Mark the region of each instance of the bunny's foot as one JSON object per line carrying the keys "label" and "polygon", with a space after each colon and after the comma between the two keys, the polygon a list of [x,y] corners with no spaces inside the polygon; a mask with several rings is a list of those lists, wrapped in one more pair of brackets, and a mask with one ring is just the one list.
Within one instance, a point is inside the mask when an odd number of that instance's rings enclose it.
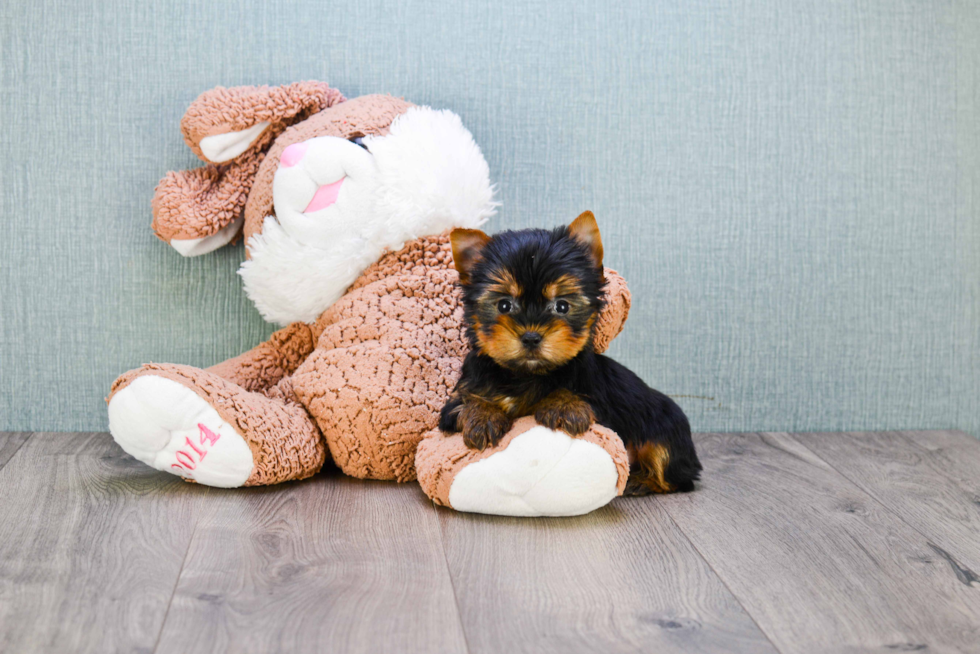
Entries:
{"label": "bunny's foot", "polygon": [[461,434],[446,435],[436,430],[430,432],[418,446],[416,461],[419,482],[425,492],[434,502],[460,511],[513,516],[570,516],[584,514],[603,506],[623,492],[629,473],[628,455],[619,437],[609,429],[596,424],[576,438],[540,425],[530,416],[519,419],[499,443],[483,450],[467,449]]}
{"label": "bunny's foot", "polygon": [[265,394],[251,393],[209,372],[190,367],[165,364],[148,364],[123,376],[115,383],[108,402],[110,433],[124,451],[155,469],[180,476],[189,481],[222,488],[269,484],[307,477],[320,470],[325,460],[326,449],[318,430],[301,405],[289,400],[282,382]]}

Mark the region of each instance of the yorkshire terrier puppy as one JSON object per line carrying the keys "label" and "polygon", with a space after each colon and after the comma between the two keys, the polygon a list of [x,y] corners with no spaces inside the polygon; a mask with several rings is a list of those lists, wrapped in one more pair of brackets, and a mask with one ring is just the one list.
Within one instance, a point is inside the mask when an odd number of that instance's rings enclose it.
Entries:
{"label": "yorkshire terrier puppy", "polygon": [[692,441],[688,419],[675,401],[648,386],[626,367],[592,350],[593,329],[603,305],[603,247],[594,214],[585,211],[568,227],[503,232],[491,238],[479,230],[455,229],[451,235],[453,255],[463,293],[465,325],[471,350],[464,360],[461,377],[441,414],[439,427],[446,432],[462,431],[465,444],[479,450],[497,443],[518,416],[533,415],[539,424],[577,436],[596,422],[617,432],[629,452],[631,467],[626,495],[691,491],[702,469]]}

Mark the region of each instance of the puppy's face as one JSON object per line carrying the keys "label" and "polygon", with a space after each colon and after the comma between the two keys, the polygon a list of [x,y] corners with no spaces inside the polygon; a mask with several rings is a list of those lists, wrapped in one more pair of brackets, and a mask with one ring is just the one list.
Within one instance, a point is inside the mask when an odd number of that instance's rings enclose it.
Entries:
{"label": "puppy's face", "polygon": [[586,212],[570,225],[550,231],[536,230],[509,231],[490,237],[477,230],[454,230],[451,236],[455,263],[463,289],[466,322],[471,345],[504,367],[518,372],[540,374],[550,371],[569,361],[591,343],[592,329],[600,310],[603,283],[601,239],[592,212]]}

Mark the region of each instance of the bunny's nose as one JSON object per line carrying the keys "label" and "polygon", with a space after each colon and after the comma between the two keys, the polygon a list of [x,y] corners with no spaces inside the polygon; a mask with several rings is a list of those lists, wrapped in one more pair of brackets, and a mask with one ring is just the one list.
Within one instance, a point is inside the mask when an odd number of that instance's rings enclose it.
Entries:
{"label": "bunny's nose", "polygon": [[298,143],[295,143],[287,147],[283,152],[280,158],[280,165],[287,168],[297,165],[302,159],[306,153],[308,146],[306,142],[302,142]]}
{"label": "bunny's nose", "polygon": [[541,342],[543,338],[541,334],[535,331],[528,331],[521,335],[520,339],[523,345],[529,348],[537,347]]}

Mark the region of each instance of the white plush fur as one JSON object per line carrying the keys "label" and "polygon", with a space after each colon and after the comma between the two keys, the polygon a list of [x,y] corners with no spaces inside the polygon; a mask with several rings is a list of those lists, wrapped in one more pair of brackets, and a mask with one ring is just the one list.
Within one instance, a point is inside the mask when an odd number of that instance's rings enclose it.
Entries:
{"label": "white plush fur", "polygon": [[[114,395],[108,406],[110,432],[122,449],[135,458],[158,470],[181,476],[209,486],[228,488],[241,486],[253,472],[253,458],[249,446],[231,425],[224,421],[208,403],[189,388],[171,379],[148,375],[138,378]],[[218,437],[214,442],[201,438],[201,423]],[[178,464],[189,461],[194,468],[189,470]],[[197,450],[205,453],[201,458]],[[187,444],[189,438],[194,447]]]}
{"label": "white plush fur", "polygon": [[[362,236],[362,230],[382,221],[375,217],[379,209],[376,202],[378,179],[375,157],[363,148],[345,139],[334,137],[318,137],[305,141],[306,153],[299,164],[290,167],[280,166],[275,175],[273,183],[273,200],[276,220],[291,237],[300,243],[317,247],[330,251],[339,239],[354,235]],[[320,186],[330,184],[341,180],[342,184],[337,201],[322,209],[309,213],[304,212]]]}
{"label": "white plush fur", "polygon": [[338,300],[366,267],[375,261],[381,254],[380,247],[356,236],[340,235],[332,246],[324,248],[300,243],[288,234],[273,216],[268,216],[264,222],[263,231],[250,239],[251,260],[243,263],[239,272],[243,279],[246,292],[266,320],[284,325],[299,321],[313,323],[324,310]]}
{"label": "white plush fur", "polygon": [[389,248],[396,249],[405,242],[423,236],[437,234],[455,227],[476,228],[494,214],[497,205],[493,199],[493,189],[489,181],[489,169],[480,149],[457,115],[447,110],[438,111],[427,107],[414,107],[394,120],[387,136],[365,138],[365,143],[375,158],[379,173],[378,203],[380,216],[385,220],[380,236]]}
{"label": "white plush fur", "polygon": [[240,230],[244,222],[244,216],[240,216],[214,234],[209,236],[196,239],[171,239],[170,245],[184,257],[194,257],[209,253],[225,245],[233,240]]}
{"label": "white plush fur", "polygon": [[610,454],[597,445],[542,426],[536,426],[513,439],[506,449],[463,468],[454,478],[449,495],[450,506],[459,511],[512,516],[570,516],[588,513],[610,502],[617,494],[618,472]]}
{"label": "white plush fur", "polygon": [[[437,234],[454,227],[476,228],[494,213],[496,207],[488,167],[479,148],[456,114],[416,106],[394,120],[387,135],[364,139],[374,166],[366,164],[364,150],[341,139],[322,137],[308,141],[310,147],[298,165],[279,168],[272,188],[277,216],[266,217],[262,233],[252,237],[248,243],[251,259],[240,268],[246,292],[265,319],[282,324],[298,321],[311,322],[340,297],[365,268],[378,259],[386,249],[395,250],[411,239]],[[318,186],[342,178],[346,177],[335,204],[310,214],[301,213]]]}

